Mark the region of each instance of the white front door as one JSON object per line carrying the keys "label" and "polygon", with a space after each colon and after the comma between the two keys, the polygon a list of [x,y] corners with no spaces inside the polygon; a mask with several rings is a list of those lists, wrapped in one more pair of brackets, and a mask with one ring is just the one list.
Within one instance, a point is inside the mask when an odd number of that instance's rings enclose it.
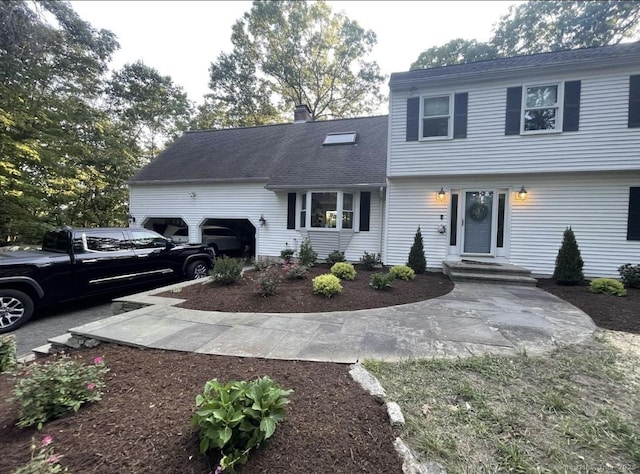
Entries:
{"label": "white front door", "polygon": [[462,193],[462,208],[463,212],[461,218],[462,256],[495,256],[496,250],[496,234],[498,207],[498,194],[496,190],[464,190]]}

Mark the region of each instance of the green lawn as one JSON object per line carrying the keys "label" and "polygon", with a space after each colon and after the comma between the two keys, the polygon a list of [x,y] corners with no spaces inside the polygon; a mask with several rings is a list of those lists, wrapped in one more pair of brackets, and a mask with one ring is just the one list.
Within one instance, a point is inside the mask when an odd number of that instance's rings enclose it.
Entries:
{"label": "green lawn", "polygon": [[504,472],[527,473],[583,473],[600,472],[623,473],[640,472],[640,350],[621,350],[613,344],[620,333],[599,332],[593,342],[561,348],[545,356],[488,356],[457,359],[410,360],[397,363],[366,361],[365,365],[380,381],[387,391],[387,398],[400,404],[407,421],[402,437],[422,461],[435,461],[443,465],[449,473],[487,473]]}

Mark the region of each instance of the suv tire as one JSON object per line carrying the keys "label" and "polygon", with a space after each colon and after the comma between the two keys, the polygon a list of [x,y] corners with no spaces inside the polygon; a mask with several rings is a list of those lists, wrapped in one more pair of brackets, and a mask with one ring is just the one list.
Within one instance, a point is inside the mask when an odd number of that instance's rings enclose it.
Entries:
{"label": "suv tire", "polygon": [[30,320],[33,314],[34,304],[30,296],[18,290],[6,289],[0,289],[0,333],[3,333],[15,330]]}
{"label": "suv tire", "polygon": [[197,260],[188,264],[186,271],[186,274],[189,279],[198,279],[205,278],[209,276],[209,268],[206,262],[202,260]]}

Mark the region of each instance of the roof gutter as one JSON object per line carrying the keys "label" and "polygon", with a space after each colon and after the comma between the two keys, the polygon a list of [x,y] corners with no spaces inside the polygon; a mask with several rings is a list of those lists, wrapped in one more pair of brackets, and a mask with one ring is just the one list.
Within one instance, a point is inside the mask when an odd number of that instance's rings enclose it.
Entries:
{"label": "roof gutter", "polygon": [[251,177],[249,178],[244,177],[240,178],[217,178],[195,179],[158,180],[131,180],[126,182],[127,185],[137,185],[142,186],[174,184],[209,184],[232,183],[246,182],[250,183],[257,182],[264,182],[269,180],[269,177]]}
{"label": "roof gutter", "polygon": [[274,185],[266,184],[265,189],[273,191],[281,191],[288,190],[295,191],[304,190],[323,189],[321,190],[334,189],[357,188],[361,189],[372,188],[386,188],[386,183],[349,183],[347,184],[322,184],[300,185]]}

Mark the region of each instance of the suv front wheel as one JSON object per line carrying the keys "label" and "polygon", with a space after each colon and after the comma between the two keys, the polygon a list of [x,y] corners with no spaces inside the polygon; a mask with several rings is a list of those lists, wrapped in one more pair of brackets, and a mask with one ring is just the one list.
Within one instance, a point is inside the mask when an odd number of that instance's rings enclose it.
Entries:
{"label": "suv front wheel", "polygon": [[26,294],[18,290],[4,289],[0,289],[0,333],[8,332],[17,329],[30,320],[33,314],[34,306],[32,299]]}
{"label": "suv front wheel", "polygon": [[198,279],[205,278],[209,276],[209,268],[204,260],[198,260],[191,263],[187,267],[186,272],[188,279]]}

